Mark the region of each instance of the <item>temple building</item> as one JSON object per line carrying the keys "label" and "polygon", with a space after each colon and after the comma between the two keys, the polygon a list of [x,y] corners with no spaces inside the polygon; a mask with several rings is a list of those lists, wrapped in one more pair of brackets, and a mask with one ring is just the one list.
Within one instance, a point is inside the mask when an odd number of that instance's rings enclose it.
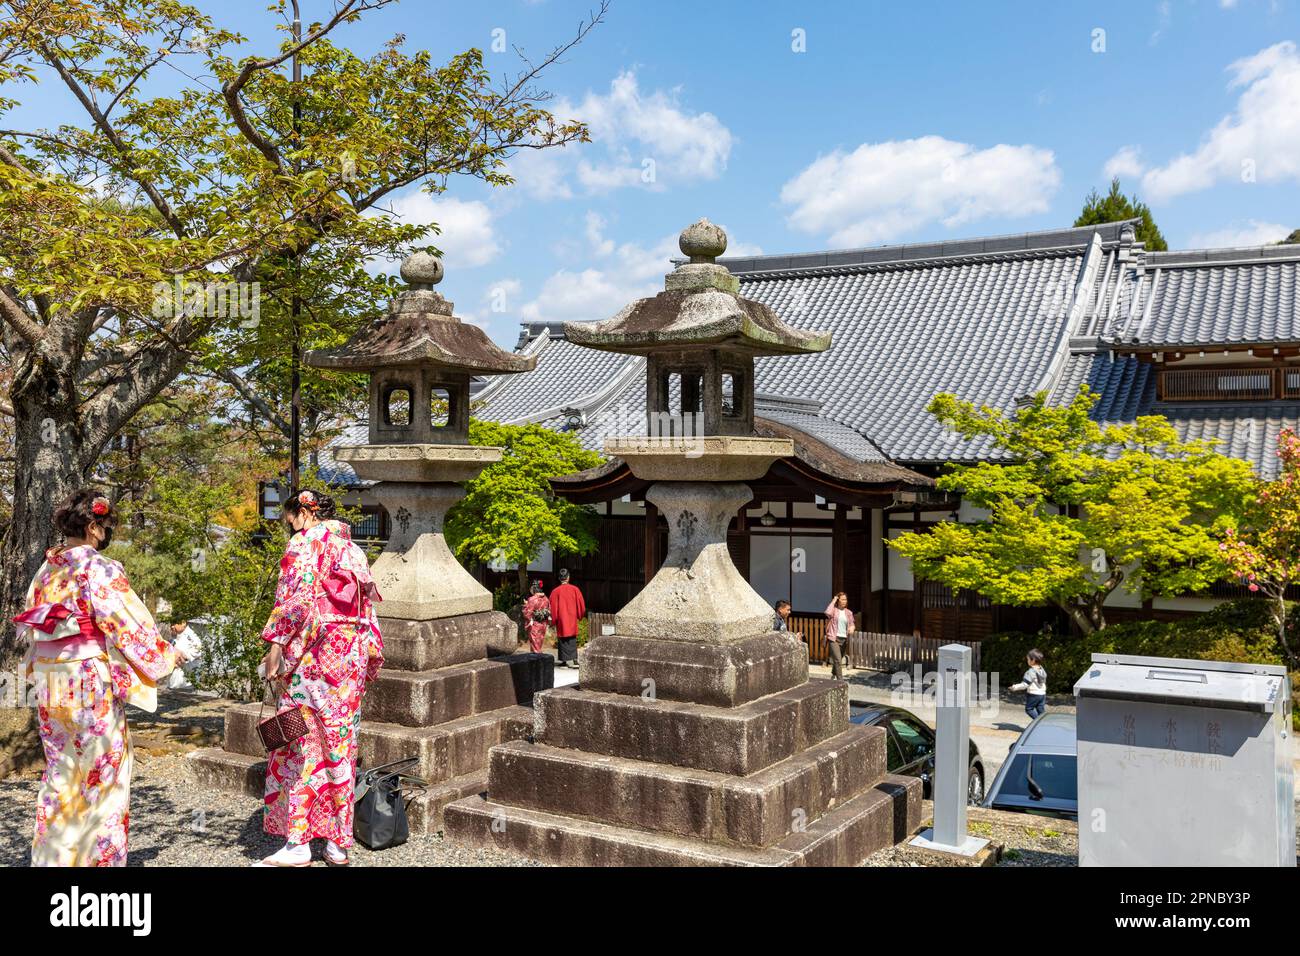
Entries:
{"label": "temple building", "polygon": [[[1098,226],[946,242],[718,260],[738,279],[741,295],[771,308],[795,329],[825,330],[833,342],[824,352],[756,359],[751,380],[724,370],[662,382],[663,406],[675,416],[699,407],[704,387],[717,387],[738,408],[742,389],[752,389],[754,435],[793,439],[794,451],[750,484],[756,497],[736,514],[727,539],[734,563],[762,597],[791,600],[798,615],[819,615],[835,591],[846,591],[863,629],[970,641],[999,630],[1069,626],[1053,608],[1005,608],[912,577],[907,563],[884,543],[902,531],[974,515],[968,506],[935,490],[933,480],[947,464],[992,460],[996,449],[949,434],[924,409],[940,391],[1010,412],[1038,391],[1063,405],[1085,384],[1100,396],[1093,414],[1101,422],[1126,422],[1147,414],[1166,415],[1184,438],[1218,438],[1220,452],[1244,459],[1265,479],[1276,474],[1276,437],[1282,427],[1300,425],[1300,245],[1153,253],[1135,240],[1133,221]],[[524,323],[515,351],[536,369],[481,384],[472,395],[473,416],[508,423],[535,423],[574,435],[583,445],[600,451],[608,436],[646,433],[646,358],[582,347],[568,338],[561,323]],[[615,457],[599,468],[553,481],[556,492],[597,508],[599,551],[589,556],[541,554],[529,572],[551,584],[559,567],[569,568],[592,610],[614,612],[632,600],[663,560],[667,528],[626,464]],[[1203,610],[1236,591],[1226,584],[1202,596],[1155,600],[1143,609],[1135,597],[1117,592],[1107,606],[1108,617],[1176,615]],[[374,537],[386,537],[386,519],[357,476],[326,452],[319,462],[327,478],[355,487]],[[355,444],[366,423],[347,428],[335,444]],[[483,569],[489,587],[499,577]]]}

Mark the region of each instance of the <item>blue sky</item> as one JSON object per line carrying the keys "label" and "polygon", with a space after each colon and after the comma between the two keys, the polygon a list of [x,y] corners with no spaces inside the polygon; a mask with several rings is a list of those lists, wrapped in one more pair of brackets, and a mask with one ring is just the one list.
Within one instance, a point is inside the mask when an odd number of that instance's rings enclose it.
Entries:
{"label": "blue sky", "polygon": [[[1172,247],[1257,244],[1300,226],[1300,0],[1212,0],[1075,4],[1047,3],[700,2],[615,0],[605,23],[545,77],[557,112],[591,123],[594,143],[516,164],[517,186],[495,190],[464,180],[433,201],[419,195],[398,197],[392,208],[404,216],[441,221],[448,274],[441,289],[504,346],[515,343],[519,319],[598,319],[659,286],[680,227],[703,215],[728,227],[733,251],[775,253],[1017,232],[1070,225],[1089,189],[1104,189],[1113,170],[1149,204]],[[367,53],[396,32],[441,58],[476,45],[499,74],[518,69],[513,52],[491,53],[494,30],[535,56],[570,36],[591,3],[548,0],[453,3],[407,0],[336,32],[335,40]],[[260,1],[197,4],[253,39],[250,50],[269,50],[271,18]],[[327,0],[301,0],[306,20],[333,9]]]}

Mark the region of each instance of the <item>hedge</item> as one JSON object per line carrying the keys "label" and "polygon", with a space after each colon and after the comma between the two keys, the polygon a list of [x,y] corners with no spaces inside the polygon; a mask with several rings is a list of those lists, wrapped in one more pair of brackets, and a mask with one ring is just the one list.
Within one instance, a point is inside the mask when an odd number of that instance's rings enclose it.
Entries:
{"label": "hedge", "polygon": [[[1224,603],[1210,612],[1173,621],[1132,621],[1111,625],[1089,636],[1032,634],[1010,631],[991,635],[981,642],[981,668],[997,675],[1003,688],[1018,681],[1025,670],[1025,653],[1035,646],[1045,654],[1051,694],[1069,694],[1075,681],[1088,669],[1093,652],[1218,661],[1280,664],[1285,662],[1267,602],[1253,597]],[[1293,723],[1300,729],[1300,674],[1291,674]],[[1289,640],[1300,640],[1300,614],[1292,604],[1288,609]]]}

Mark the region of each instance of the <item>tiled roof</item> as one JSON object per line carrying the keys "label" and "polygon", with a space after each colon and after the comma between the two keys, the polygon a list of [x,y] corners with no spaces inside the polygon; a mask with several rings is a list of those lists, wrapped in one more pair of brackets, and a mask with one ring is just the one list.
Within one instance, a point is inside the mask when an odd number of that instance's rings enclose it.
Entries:
{"label": "tiled roof", "polygon": [[1240,249],[1148,254],[1134,292],[1139,301],[1133,315],[1120,322],[1112,322],[1104,334],[1116,344],[1155,349],[1230,345],[1236,343],[1300,343],[1300,245]]}
{"label": "tiled roof", "polygon": [[[1011,413],[1019,399],[1045,388],[1056,401],[1068,401],[1084,381],[1101,395],[1094,414],[1101,421],[1131,421],[1136,414],[1166,413],[1185,437],[1224,437],[1223,451],[1248,459],[1264,475],[1273,474],[1276,430],[1300,417],[1300,404],[1232,405],[1156,405],[1153,368],[1115,349],[1188,342],[1224,345],[1300,339],[1297,293],[1300,277],[1300,247],[1148,253],[1124,231],[1124,222],[1100,226],[951,242],[722,260],[741,280],[741,294],[766,304],[792,326],[832,333],[832,346],[826,353],[756,360],[757,415],[798,429],[858,461],[890,460],[905,465],[984,459],[996,453],[987,441],[967,442],[941,428],[924,409],[941,390]],[[526,325],[519,348],[538,358],[537,370],[492,382],[476,394],[475,416],[501,421],[529,421],[572,432],[584,446],[599,450],[607,436],[644,429],[643,359],[581,348],[565,340],[556,324]]]}
{"label": "tiled roof", "polygon": [[1183,440],[1218,439],[1217,451],[1247,461],[1261,478],[1271,479],[1277,476],[1279,463],[1276,454],[1278,432],[1284,427],[1300,428],[1300,402],[1272,402],[1256,404],[1157,402],[1154,368],[1131,357],[1115,358],[1108,352],[1073,355],[1052,397],[1054,401],[1066,402],[1076,394],[1079,384],[1086,384],[1100,396],[1092,417],[1104,423],[1130,422],[1141,415],[1162,415],[1168,419]]}
{"label": "tiled roof", "polygon": [[317,454],[315,464],[321,480],[331,485],[349,487],[366,487],[375,483],[370,481],[363,481],[357,477],[351,466],[334,458],[332,450],[339,447],[365,445],[368,441],[368,423],[364,421],[346,425],[337,436],[333,439]]}

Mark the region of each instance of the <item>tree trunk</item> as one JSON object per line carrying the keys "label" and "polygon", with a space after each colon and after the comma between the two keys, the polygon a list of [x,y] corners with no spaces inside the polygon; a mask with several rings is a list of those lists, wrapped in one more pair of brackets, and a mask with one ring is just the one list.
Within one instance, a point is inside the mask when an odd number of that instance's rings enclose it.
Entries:
{"label": "tree trunk", "polygon": [[57,369],[44,361],[22,363],[11,391],[15,433],[15,472],[12,523],[0,549],[0,613],[3,617],[0,633],[0,665],[10,668],[25,649],[19,648],[11,618],[22,610],[29,584],[42,563],[45,550],[55,543],[56,535],[51,519],[54,508],[85,480],[99,450],[87,447],[76,412],[74,388]]}
{"label": "tree trunk", "polygon": [[1085,637],[1094,633],[1098,629],[1088,613],[1078,603],[1068,602],[1057,602],[1057,606],[1065,612],[1080,630]]}

